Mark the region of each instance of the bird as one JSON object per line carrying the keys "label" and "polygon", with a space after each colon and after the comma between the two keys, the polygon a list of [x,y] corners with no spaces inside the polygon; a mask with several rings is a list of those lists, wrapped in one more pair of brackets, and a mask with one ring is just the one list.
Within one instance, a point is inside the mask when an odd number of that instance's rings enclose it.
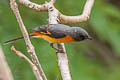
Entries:
{"label": "bird", "polygon": [[[67,25],[61,24],[45,24],[47,25],[43,25],[39,27],[32,28],[30,29],[34,31],[34,32],[30,34],[29,35],[30,38],[42,38],[50,43],[50,47],[51,47],[56,50],[58,51],[56,52],[62,52],[54,47],[54,43],[62,43],[75,42],[79,42],[85,40],[91,40],[92,38],[85,29],[84,29],[80,27],[71,27]],[[16,39],[9,40],[3,43],[5,44],[9,44],[15,41],[22,39],[24,39],[23,35],[22,37],[14,38]]]}

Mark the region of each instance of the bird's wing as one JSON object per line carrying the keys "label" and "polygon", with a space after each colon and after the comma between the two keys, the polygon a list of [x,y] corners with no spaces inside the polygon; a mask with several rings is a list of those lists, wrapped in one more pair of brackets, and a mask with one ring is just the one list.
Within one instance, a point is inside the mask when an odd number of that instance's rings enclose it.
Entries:
{"label": "bird's wing", "polygon": [[67,33],[68,30],[69,32],[70,27],[66,25],[60,24],[53,24],[55,25],[50,25],[47,30],[49,30],[47,31],[51,34],[47,35],[54,38],[62,38],[66,37]]}
{"label": "bird's wing", "polygon": [[46,24],[48,25],[39,26],[41,27],[32,28],[31,30],[35,31],[48,36],[55,38],[64,38],[67,34],[66,33],[69,29],[70,27],[66,25],[60,24]]}
{"label": "bird's wing", "polygon": [[49,24],[45,25],[43,25],[39,27],[31,28],[30,29],[36,32],[40,32],[40,33],[44,34],[48,33],[46,31],[49,26]]}

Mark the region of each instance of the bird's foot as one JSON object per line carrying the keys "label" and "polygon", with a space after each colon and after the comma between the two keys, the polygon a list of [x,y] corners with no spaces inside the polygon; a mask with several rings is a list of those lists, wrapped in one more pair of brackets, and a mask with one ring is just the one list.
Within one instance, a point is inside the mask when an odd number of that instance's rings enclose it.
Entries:
{"label": "bird's foot", "polygon": [[64,53],[64,51],[60,49],[58,49],[57,48],[56,53]]}
{"label": "bird's foot", "polygon": [[57,51],[55,52],[58,53],[64,53],[64,51],[60,49],[55,48],[53,44],[55,43],[50,43],[50,46]]}

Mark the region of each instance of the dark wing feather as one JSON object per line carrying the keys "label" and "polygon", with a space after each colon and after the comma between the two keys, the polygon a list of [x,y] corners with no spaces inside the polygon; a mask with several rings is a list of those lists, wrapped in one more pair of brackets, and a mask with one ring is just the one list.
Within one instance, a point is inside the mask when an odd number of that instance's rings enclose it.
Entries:
{"label": "dark wing feather", "polygon": [[49,24],[45,25],[43,25],[39,27],[31,28],[31,30],[38,32],[42,33],[41,32],[47,33],[47,29],[49,26]]}
{"label": "dark wing feather", "polygon": [[48,32],[52,33],[49,35],[48,36],[55,38],[63,38],[67,35],[67,31],[69,31],[70,27],[66,25],[60,24],[53,24],[55,25],[50,25],[47,30],[48,30]]}
{"label": "dark wing feather", "polygon": [[[39,26],[41,27],[32,28],[31,30],[38,32],[40,32],[42,34],[47,35],[54,38],[62,38],[66,36],[67,35],[66,32],[69,31],[70,27],[66,25],[60,24],[46,24],[48,25]],[[49,34],[48,35],[48,33],[49,33]]]}

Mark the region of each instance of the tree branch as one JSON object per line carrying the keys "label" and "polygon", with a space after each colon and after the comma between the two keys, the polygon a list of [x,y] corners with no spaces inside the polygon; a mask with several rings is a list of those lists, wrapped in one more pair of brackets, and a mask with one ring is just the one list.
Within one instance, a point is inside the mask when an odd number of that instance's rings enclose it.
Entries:
{"label": "tree branch", "polygon": [[[90,17],[91,10],[94,3],[94,0],[86,0],[86,3],[84,8],[83,11],[82,15],[74,16],[67,16],[63,14],[58,11],[59,13],[58,18],[60,23],[65,24],[73,24],[82,22],[87,21]],[[28,0],[19,0],[20,3],[23,4],[28,7],[33,9],[37,11],[48,11],[48,4],[47,3],[42,5],[40,5],[33,3]],[[51,0],[51,2],[55,3],[56,0]],[[55,9],[57,10],[56,7]]]}
{"label": "tree branch", "polygon": [[22,58],[29,64],[30,64],[31,67],[33,72],[34,72],[35,76],[36,76],[37,80],[43,80],[41,76],[40,76],[36,66],[33,64],[31,60],[22,53],[21,52],[16,50],[14,46],[12,46],[11,49],[15,54],[21,58]]}
{"label": "tree branch", "polygon": [[73,24],[83,22],[88,20],[90,16],[91,10],[94,3],[94,0],[86,0],[86,3],[84,8],[83,11],[82,15],[76,16],[67,16],[60,13],[59,12],[59,17],[60,23],[65,24]]}
{"label": "tree branch", "polygon": [[43,11],[43,12],[48,10],[48,7],[46,3],[45,4],[39,5],[28,0],[19,0],[19,2],[29,8],[31,8],[37,11]]}
{"label": "tree branch", "polygon": [[4,54],[2,50],[1,45],[0,46],[0,80],[13,80],[13,77],[9,67],[5,58]]}
{"label": "tree branch", "polygon": [[43,80],[47,80],[45,75],[42,69],[37,57],[33,46],[30,41],[29,36],[26,29],[24,24],[23,23],[22,19],[19,12],[17,2],[16,4],[16,0],[10,0],[11,9],[13,10],[14,15],[15,15],[17,20],[19,24],[19,26],[21,30],[26,43],[27,48],[28,52],[29,53],[31,57],[33,62],[37,68],[38,71]]}
{"label": "tree branch", "polygon": [[[58,49],[62,50],[63,53],[57,53],[58,59],[58,65],[60,69],[62,77],[63,80],[72,80],[71,77],[69,69],[69,67],[67,55],[65,50],[64,43],[59,44],[61,43],[57,44],[56,44]],[[49,19],[49,24],[58,24],[57,20],[58,22],[58,15],[59,13],[57,9],[56,10],[52,3],[49,3],[48,7]]]}
{"label": "tree branch", "polygon": [[[42,12],[43,11],[48,11],[49,13],[49,24],[58,24],[58,21],[63,24],[71,24],[83,22],[88,20],[91,12],[92,7],[94,3],[94,0],[86,0],[86,3],[84,8],[83,11],[82,15],[74,16],[68,16],[64,15],[61,13],[55,8],[53,4],[57,1],[56,0],[52,0],[48,3],[46,2],[45,4],[39,5],[35,3],[31,2],[28,0],[19,0],[20,3],[25,5],[26,6],[35,10],[38,11]],[[57,54],[58,58],[58,64],[60,68],[63,80],[71,80],[71,76],[70,74],[68,62],[67,56],[63,42],[62,44],[57,44],[57,48],[62,50],[64,53],[59,53]],[[44,5],[46,6],[43,6]]]}

